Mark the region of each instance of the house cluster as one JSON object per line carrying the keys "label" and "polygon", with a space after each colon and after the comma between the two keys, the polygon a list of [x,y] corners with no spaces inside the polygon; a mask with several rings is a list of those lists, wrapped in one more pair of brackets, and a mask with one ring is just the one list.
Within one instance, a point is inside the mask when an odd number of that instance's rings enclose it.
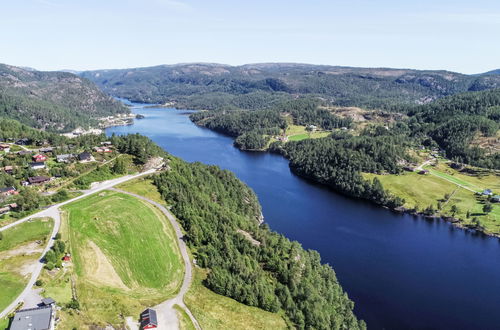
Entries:
{"label": "house cluster", "polygon": [[55,330],[56,310],[55,301],[51,298],[46,298],[35,308],[23,309],[16,312],[13,318],[11,323],[10,330]]}

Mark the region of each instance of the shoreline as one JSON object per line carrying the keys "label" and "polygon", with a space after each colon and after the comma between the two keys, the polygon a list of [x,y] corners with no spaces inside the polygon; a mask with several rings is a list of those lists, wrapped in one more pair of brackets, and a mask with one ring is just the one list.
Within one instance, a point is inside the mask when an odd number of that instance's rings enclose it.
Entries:
{"label": "shoreline", "polygon": [[[444,215],[437,215],[429,216],[419,212],[414,212],[413,210],[402,207],[394,208],[390,208],[383,205],[377,204],[372,201],[347,195],[339,191],[333,189],[327,185],[316,181],[296,173],[290,168],[290,171],[295,175],[304,179],[310,183],[318,184],[334,192],[353,199],[356,200],[368,202],[373,205],[384,208],[395,213],[409,215],[420,218],[426,221],[433,220],[431,221],[437,220],[449,223],[454,227],[466,231],[473,231],[489,237],[500,239],[500,234],[491,233],[464,225],[462,220]],[[234,143],[236,137],[206,127],[202,124],[196,123],[190,119],[191,123],[195,125],[218,133],[233,139],[233,146],[237,149],[244,152],[259,152],[263,153],[267,152],[274,153],[268,149],[270,148],[252,150],[239,148]],[[137,108],[156,108],[173,109],[177,111],[192,111],[189,109],[180,109],[169,106],[155,105],[153,104],[149,105],[143,104],[145,105],[134,107]],[[114,125],[109,127],[118,126],[125,126],[132,125],[133,124],[119,125]],[[203,110],[194,110],[197,111],[205,111]],[[287,159],[282,154],[281,156]],[[263,218],[261,224],[264,222]]]}

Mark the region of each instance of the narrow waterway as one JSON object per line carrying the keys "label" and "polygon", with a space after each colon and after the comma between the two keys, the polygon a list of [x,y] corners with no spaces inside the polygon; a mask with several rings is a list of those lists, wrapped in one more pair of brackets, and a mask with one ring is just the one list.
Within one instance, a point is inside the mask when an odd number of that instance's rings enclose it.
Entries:
{"label": "narrow waterway", "polygon": [[289,169],[287,160],[276,154],[243,152],[234,148],[232,139],[204,128],[198,127],[189,120],[187,111],[157,108],[135,108],[134,112],[144,114],[147,118],[135,121],[134,125],[109,128],[107,134],[140,133],[149,137],[172,154],[190,162],[197,161],[231,170],[255,191],[262,205],[265,219],[272,229],[300,242],[304,247],[319,251],[323,261],[334,268],[343,287],[356,305],[355,314],[367,322],[369,329],[500,329],[500,240],[457,229],[444,222],[424,220],[407,215],[399,215],[364,202],[344,197],[321,186],[310,183],[292,174]]}

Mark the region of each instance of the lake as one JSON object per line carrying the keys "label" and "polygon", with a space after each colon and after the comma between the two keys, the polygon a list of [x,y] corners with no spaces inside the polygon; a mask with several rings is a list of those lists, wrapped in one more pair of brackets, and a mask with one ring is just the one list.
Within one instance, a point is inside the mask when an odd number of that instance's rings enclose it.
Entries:
{"label": "lake", "polygon": [[197,161],[208,164],[213,164],[232,171],[255,191],[262,205],[265,220],[272,229],[300,242],[305,248],[319,251],[323,261],[333,267],[343,287],[354,302],[356,315],[366,321],[369,329],[500,329],[500,240],[456,228],[442,221],[429,221],[407,215],[400,215],[365,202],[345,197],[319,185],[313,184],[292,174],[289,169],[287,160],[275,154],[244,152],[236,149],[231,138],[194,125],[188,118],[189,111],[160,108],[137,108],[132,111],[146,115],[131,126],[112,127],[106,130],[107,134],[140,133],[149,137],[170,153],[190,162]]}

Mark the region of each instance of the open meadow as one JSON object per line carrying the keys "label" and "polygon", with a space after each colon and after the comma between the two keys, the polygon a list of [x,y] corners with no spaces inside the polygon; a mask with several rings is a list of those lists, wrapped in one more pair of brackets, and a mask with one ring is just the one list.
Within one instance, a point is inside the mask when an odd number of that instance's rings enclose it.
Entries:
{"label": "open meadow", "polygon": [[151,205],[131,196],[111,191],[107,191],[81,200],[66,206],[62,230],[62,238],[68,242],[73,260],[62,273],[54,274],[45,273],[45,295],[67,300],[75,297],[81,306],[79,314],[68,311],[61,313],[62,326],[69,328],[77,325],[108,324],[118,325],[123,324],[125,316],[138,317],[140,311],[146,307],[153,306],[173,296],[179,290],[183,277],[184,267],[172,228],[161,212]]}

